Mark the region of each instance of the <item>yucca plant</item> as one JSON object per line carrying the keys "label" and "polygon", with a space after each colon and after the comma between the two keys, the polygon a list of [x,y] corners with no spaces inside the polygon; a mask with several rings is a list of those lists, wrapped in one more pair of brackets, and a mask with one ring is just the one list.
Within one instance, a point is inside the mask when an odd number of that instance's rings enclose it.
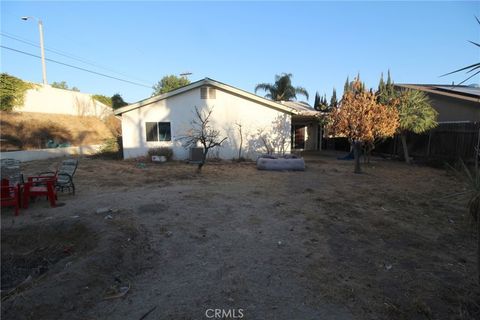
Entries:
{"label": "yucca plant", "polygon": [[473,169],[469,169],[463,160],[460,160],[459,168],[454,168],[450,166],[455,174],[464,182],[467,190],[463,193],[460,194],[467,195],[468,199],[467,206],[471,215],[473,221],[475,225],[477,233],[477,260],[478,282],[480,285],[480,175],[478,159],[479,157],[480,137],[479,137],[476,148],[475,157],[475,165]]}
{"label": "yucca plant", "polygon": [[[443,76],[444,76],[464,71],[468,74],[472,73],[469,77],[465,79],[457,85],[461,85],[467,81],[480,73],[480,62],[473,64],[442,75]],[[480,48],[480,44],[476,42],[469,40],[469,42]],[[475,15],[475,18],[479,25],[480,25],[480,20]]]}

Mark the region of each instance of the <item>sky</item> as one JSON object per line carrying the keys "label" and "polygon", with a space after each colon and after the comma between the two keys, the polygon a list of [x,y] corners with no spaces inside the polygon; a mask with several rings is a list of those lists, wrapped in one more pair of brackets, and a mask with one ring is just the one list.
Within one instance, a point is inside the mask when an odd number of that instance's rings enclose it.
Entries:
{"label": "sky", "polygon": [[[111,96],[119,92],[126,101],[132,103],[151,96],[153,86],[165,75],[189,72],[191,82],[207,77],[253,93],[257,83],[273,83],[276,74],[291,73],[293,85],[305,87],[310,95],[308,102],[313,105],[315,93],[326,94],[329,100],[333,87],[341,94],[346,77],[354,78],[358,74],[368,87],[376,88],[381,74],[389,70],[395,83],[424,83],[445,84],[458,83],[466,78],[465,72],[442,77],[446,73],[479,61],[480,49],[467,41],[480,42],[480,26],[474,18],[480,16],[480,1],[458,2],[297,2],[258,2],[196,1],[192,2],[134,1],[59,1],[49,2],[1,1],[1,71],[31,82],[42,83],[41,59],[30,55],[40,56],[38,24],[36,20],[22,21],[21,16],[31,16],[43,20],[46,58],[55,61],[109,76],[105,77],[46,60],[48,83],[64,81],[71,87],[75,86],[83,92]],[[477,76],[466,83],[480,83]],[[130,82],[119,81],[110,77],[119,78]]]}

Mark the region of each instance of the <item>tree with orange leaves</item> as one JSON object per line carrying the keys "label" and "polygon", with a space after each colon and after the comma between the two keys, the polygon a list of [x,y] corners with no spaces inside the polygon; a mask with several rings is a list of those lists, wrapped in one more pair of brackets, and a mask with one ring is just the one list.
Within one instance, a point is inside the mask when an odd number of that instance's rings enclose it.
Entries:
{"label": "tree with orange leaves", "polygon": [[353,83],[353,89],[344,93],[342,100],[337,108],[333,109],[330,115],[329,124],[330,131],[333,135],[347,137],[349,141],[353,146],[355,161],[355,173],[361,173],[360,163],[361,145],[372,145],[382,139],[393,136],[397,129],[399,122],[399,117],[397,109],[392,106],[387,106],[377,103],[375,94],[371,91],[365,91],[358,77]]}

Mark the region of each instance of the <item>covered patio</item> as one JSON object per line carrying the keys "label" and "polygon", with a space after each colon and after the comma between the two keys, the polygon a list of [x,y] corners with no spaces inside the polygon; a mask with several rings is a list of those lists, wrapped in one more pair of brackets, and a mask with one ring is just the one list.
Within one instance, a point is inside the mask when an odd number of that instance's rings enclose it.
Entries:
{"label": "covered patio", "polygon": [[280,103],[285,105],[295,110],[296,114],[292,115],[291,122],[291,149],[293,152],[300,151],[312,151],[321,150],[321,142],[323,134],[323,127],[321,124],[320,120],[323,115],[323,113],[312,108],[311,106],[304,102],[288,101],[281,101]]}
{"label": "covered patio", "polygon": [[318,115],[311,116],[297,115],[292,116],[292,121],[291,140],[292,144],[291,147],[292,151],[310,151],[321,150],[321,141],[323,134],[323,128],[319,121]]}

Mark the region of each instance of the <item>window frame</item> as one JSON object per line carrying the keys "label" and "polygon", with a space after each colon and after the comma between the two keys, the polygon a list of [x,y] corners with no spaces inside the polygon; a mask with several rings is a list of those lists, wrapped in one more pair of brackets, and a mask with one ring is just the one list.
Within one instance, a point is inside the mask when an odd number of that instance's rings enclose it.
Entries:
{"label": "window frame", "polygon": [[[167,142],[172,141],[171,130],[171,122],[161,121],[153,122],[155,121],[145,121],[145,134],[146,142]],[[156,130],[152,132],[152,129]]]}
{"label": "window frame", "polygon": [[214,87],[208,86],[204,86],[200,88],[200,99],[205,100],[215,100],[216,98],[216,90]]}

